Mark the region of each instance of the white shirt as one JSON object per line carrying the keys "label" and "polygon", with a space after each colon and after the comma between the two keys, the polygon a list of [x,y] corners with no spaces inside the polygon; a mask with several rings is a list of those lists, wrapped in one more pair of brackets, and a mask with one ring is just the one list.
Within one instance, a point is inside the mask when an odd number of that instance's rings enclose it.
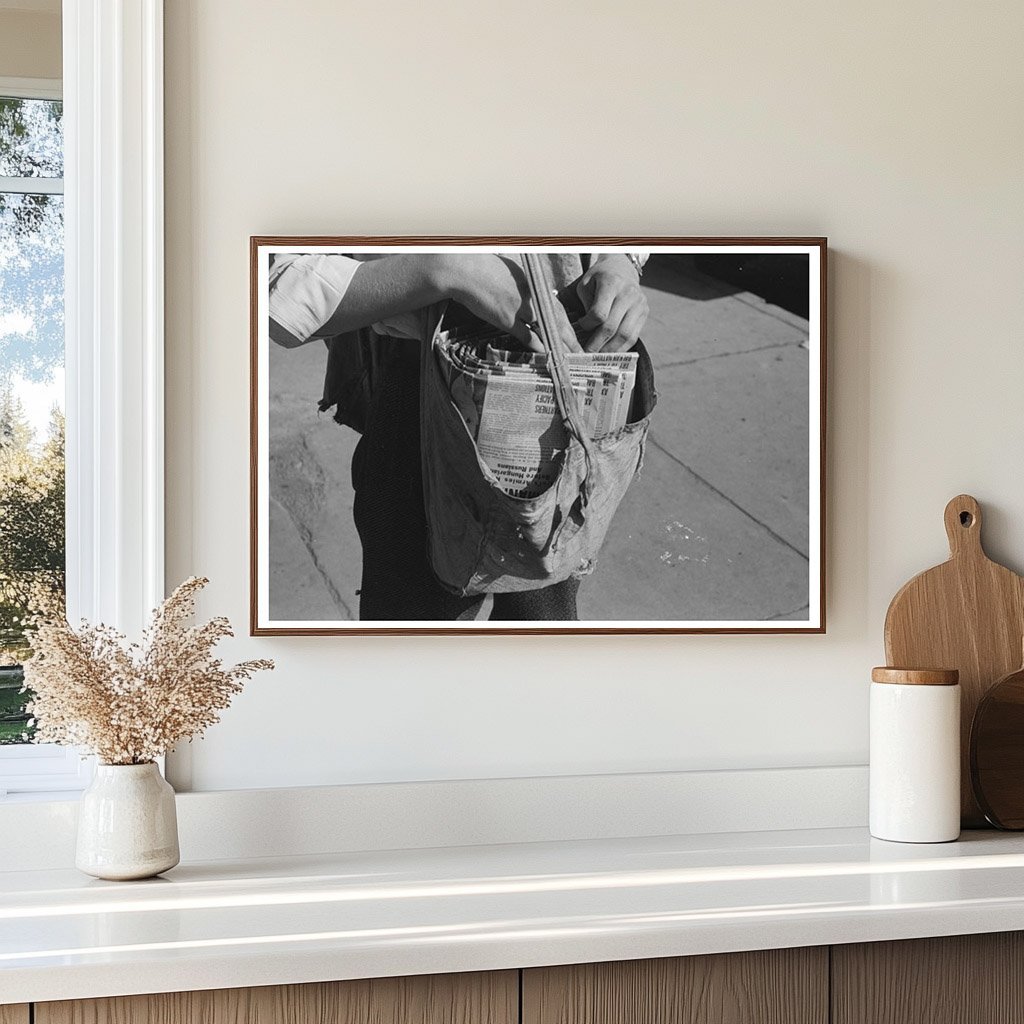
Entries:
{"label": "white shirt", "polygon": [[[351,256],[333,253],[325,254],[291,253],[276,255],[269,275],[269,316],[302,343],[315,335],[333,315],[341,302],[362,262],[382,258],[389,254],[368,253]],[[393,316],[372,325],[377,334],[416,339],[421,337],[422,318],[416,313],[410,312]],[[635,252],[642,265],[648,258],[648,252]]]}
{"label": "white shirt", "polygon": [[[301,342],[308,341],[334,315],[362,261],[383,258],[386,254],[360,254],[355,257],[338,254],[290,254],[276,254],[269,276],[269,310],[271,318]],[[420,317],[414,313],[404,313],[373,324],[373,329],[379,334],[410,338],[420,338]]]}

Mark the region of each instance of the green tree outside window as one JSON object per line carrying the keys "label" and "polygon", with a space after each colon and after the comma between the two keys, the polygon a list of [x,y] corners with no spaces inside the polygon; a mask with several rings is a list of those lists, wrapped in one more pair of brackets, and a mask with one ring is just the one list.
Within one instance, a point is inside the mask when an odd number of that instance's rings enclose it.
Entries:
{"label": "green tree outside window", "polygon": [[59,101],[0,97],[0,744],[26,742],[32,736],[19,663],[31,654],[31,634],[25,623],[33,609],[63,602],[65,583],[65,540],[64,421],[59,386],[64,354],[63,321],[63,150],[62,107]]}

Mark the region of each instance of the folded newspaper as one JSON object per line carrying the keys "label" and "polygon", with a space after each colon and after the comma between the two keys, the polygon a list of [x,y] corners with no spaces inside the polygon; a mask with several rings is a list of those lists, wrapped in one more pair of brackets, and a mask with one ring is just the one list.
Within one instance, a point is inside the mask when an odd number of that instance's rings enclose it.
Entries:
{"label": "folded newspaper", "polygon": [[[437,355],[453,401],[475,441],[480,455],[505,493],[520,499],[540,496],[557,478],[561,457],[567,446],[567,434],[556,404],[554,386],[546,354],[510,349],[511,338],[493,329],[461,334],[455,329],[442,338]],[[569,352],[564,357],[589,436],[596,440],[622,429],[627,423],[635,381],[638,356],[635,352],[599,353]]]}

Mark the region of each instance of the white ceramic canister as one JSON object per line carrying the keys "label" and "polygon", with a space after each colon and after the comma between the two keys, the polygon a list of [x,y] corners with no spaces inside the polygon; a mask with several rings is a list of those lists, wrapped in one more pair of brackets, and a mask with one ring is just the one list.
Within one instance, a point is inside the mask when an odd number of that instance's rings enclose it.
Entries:
{"label": "white ceramic canister", "polygon": [[870,833],[874,838],[907,843],[949,842],[960,835],[960,689],[957,670],[874,668],[872,674],[870,705]]}

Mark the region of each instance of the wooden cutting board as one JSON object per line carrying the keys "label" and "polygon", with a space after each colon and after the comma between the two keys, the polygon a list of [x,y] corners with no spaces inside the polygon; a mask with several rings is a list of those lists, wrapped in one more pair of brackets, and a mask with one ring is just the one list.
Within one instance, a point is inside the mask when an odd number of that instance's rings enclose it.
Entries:
{"label": "wooden cutting board", "polygon": [[992,684],[1020,666],[1021,641],[1024,634],[1024,578],[986,557],[982,544],[982,511],[977,501],[969,495],[958,495],[945,506],[944,521],[950,549],[950,560],[914,576],[892,599],[885,619],[885,644],[887,665],[900,668],[958,668],[962,693],[961,730],[961,803],[963,827],[985,827],[986,820],[975,800],[971,786],[969,758],[970,729],[978,703]]}

